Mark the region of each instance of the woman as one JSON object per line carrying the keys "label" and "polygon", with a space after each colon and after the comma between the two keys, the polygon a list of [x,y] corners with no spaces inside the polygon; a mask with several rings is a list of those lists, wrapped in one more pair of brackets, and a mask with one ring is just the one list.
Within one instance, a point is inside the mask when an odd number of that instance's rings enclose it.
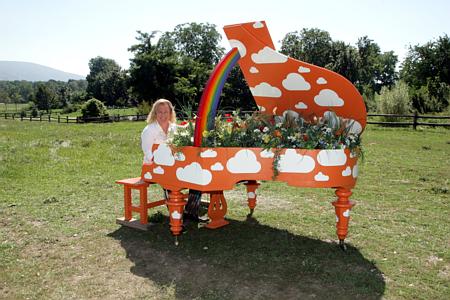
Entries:
{"label": "woman", "polygon": [[[159,99],[154,103],[150,112],[147,118],[148,125],[144,128],[141,134],[141,146],[144,153],[144,163],[148,163],[151,164],[153,160],[152,148],[154,144],[158,144],[166,142],[169,135],[174,133],[177,129],[176,120],[176,115],[172,103],[166,99]],[[190,189],[188,201],[186,205],[187,211],[184,216],[185,219],[190,219],[195,221],[206,222],[207,218],[199,219],[198,214],[199,206],[201,198],[201,192]],[[168,191],[164,190],[165,197],[168,199]]]}
{"label": "woman", "polygon": [[159,99],[154,103],[150,112],[147,118],[147,126],[143,130],[141,134],[141,146],[144,153],[144,163],[152,163],[153,158],[152,149],[153,144],[165,143],[169,135],[175,132],[177,127],[176,122],[176,115],[172,103],[166,99]]}

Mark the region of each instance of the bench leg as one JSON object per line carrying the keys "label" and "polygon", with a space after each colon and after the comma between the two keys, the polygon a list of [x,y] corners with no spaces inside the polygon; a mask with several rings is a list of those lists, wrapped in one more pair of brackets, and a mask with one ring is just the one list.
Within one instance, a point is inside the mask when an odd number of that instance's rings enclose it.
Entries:
{"label": "bench leg", "polygon": [[124,218],[126,221],[130,221],[132,217],[132,203],[131,192],[131,188],[127,186],[124,186]]}
{"label": "bench leg", "polygon": [[140,196],[140,223],[143,224],[147,224],[148,222],[148,215],[147,200],[148,202],[147,195],[147,186],[144,186],[139,188]]}

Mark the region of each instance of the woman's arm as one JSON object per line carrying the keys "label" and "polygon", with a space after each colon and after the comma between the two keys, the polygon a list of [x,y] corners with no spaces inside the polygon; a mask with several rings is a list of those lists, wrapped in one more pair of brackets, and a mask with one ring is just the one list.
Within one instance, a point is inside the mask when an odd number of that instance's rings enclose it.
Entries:
{"label": "woman's arm", "polygon": [[146,126],[142,132],[141,137],[141,147],[144,154],[144,163],[151,163],[153,158],[152,149],[152,147],[154,143],[155,138],[155,134],[150,126]]}

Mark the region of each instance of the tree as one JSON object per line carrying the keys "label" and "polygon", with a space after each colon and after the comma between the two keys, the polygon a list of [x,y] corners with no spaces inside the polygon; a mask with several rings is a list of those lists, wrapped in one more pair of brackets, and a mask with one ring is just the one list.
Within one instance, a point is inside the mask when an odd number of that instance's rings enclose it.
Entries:
{"label": "tree", "polygon": [[173,31],[167,34],[165,37],[173,41],[175,48],[179,53],[180,55],[189,57],[198,62],[208,65],[215,65],[220,60],[224,53],[224,49],[218,45],[222,37],[216,29],[216,26],[208,23],[205,24],[201,23],[184,23],[176,26]]}
{"label": "tree", "polygon": [[134,54],[130,66],[130,78],[129,83],[133,94],[140,102],[144,100],[151,101],[160,98],[167,98],[172,100],[175,105],[179,107],[186,106],[195,107],[200,99],[201,93],[211,71],[223,53],[223,49],[219,46],[220,34],[215,30],[215,26],[208,24],[189,23],[176,26],[174,31],[163,33],[158,41],[154,42],[157,32],[145,33],[138,31],[138,44],[132,46],[128,49]]}
{"label": "tree", "polygon": [[337,41],[332,43],[332,49],[331,53],[332,61],[325,66],[326,68],[338,73],[345,77],[354,84],[358,81],[359,77],[360,60],[358,52],[356,48],[341,41]]}
{"label": "tree", "polygon": [[450,91],[450,39],[447,34],[442,37],[440,37],[435,41],[430,41],[423,45],[417,45],[410,48],[406,57],[402,64],[401,68],[400,77],[411,87],[410,92],[413,99],[413,104],[416,109],[422,112],[441,111],[447,107],[449,103]]}
{"label": "tree", "polygon": [[89,62],[90,73],[86,76],[87,84],[87,91],[88,95],[103,101],[105,104],[110,106],[115,105],[121,105],[125,104],[128,98],[126,80],[126,74],[114,60],[105,58],[99,56],[95,58],[92,58]]}
{"label": "tree", "polygon": [[297,31],[286,34],[282,41],[281,51],[282,53],[291,57],[297,59],[319,66],[323,67],[331,62],[331,56],[333,48],[332,40],[328,32],[316,28],[308,29],[304,28],[299,32]]}
{"label": "tree", "polygon": [[53,108],[54,104],[55,95],[51,92],[49,88],[43,84],[42,83],[38,85],[38,88],[35,97],[35,101],[36,105],[39,110],[46,110],[48,113],[51,108]]}

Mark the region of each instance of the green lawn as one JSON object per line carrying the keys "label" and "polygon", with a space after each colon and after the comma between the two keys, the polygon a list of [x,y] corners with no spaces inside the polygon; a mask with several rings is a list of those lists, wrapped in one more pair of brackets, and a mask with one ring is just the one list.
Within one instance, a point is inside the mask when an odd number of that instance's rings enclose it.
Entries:
{"label": "green lawn", "polygon": [[[352,198],[358,204],[352,209],[347,252],[342,252],[336,244],[334,207],[329,203],[335,199],[332,189],[299,189],[277,182],[264,182],[258,191],[258,204],[252,219],[246,219],[245,187],[239,186],[233,191],[227,191],[229,226],[217,230],[199,229],[191,223],[177,248],[169,231],[166,208],[154,210],[151,219],[157,223],[148,233],[117,226],[114,219],[123,215],[123,189],[113,181],[139,175],[141,161],[140,134],[145,122],[127,122],[85,125],[27,122],[0,119],[0,299],[11,299],[296,299],[448,299],[450,276],[450,204],[449,197],[450,159],[450,130],[423,128],[417,130],[370,127],[364,134],[364,161],[360,163],[360,176]],[[153,187],[150,194],[159,199],[162,195],[160,188]]]}

